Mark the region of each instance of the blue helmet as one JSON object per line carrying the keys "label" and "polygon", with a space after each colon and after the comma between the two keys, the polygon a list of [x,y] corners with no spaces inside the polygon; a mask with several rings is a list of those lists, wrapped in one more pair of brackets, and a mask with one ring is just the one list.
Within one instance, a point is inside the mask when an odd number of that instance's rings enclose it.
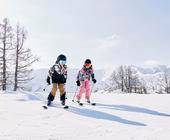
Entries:
{"label": "blue helmet", "polygon": [[58,56],[56,62],[57,63],[59,63],[61,61],[65,61],[66,63],[66,56],[62,54]]}

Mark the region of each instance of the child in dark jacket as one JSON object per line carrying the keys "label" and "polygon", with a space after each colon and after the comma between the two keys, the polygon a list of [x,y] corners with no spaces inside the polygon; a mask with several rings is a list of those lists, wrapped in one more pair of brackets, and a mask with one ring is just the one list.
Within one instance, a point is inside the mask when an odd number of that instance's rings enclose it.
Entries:
{"label": "child in dark jacket", "polygon": [[51,82],[50,84],[50,79],[52,79],[52,89],[49,95],[48,96],[48,101],[47,105],[49,106],[54,99],[57,91],[57,89],[59,89],[60,95],[60,100],[62,105],[65,105],[65,100],[66,96],[65,85],[67,78],[67,71],[66,60],[66,56],[61,54],[61,55],[58,56],[57,59],[56,63],[50,68],[49,73],[47,77],[47,82],[50,86]]}
{"label": "child in dark jacket", "polygon": [[92,78],[93,83],[96,83],[97,82],[95,78],[93,69],[91,64],[91,60],[90,59],[86,59],[83,67],[78,73],[77,78],[77,82],[76,80],[77,86],[80,86],[79,90],[78,90],[76,98],[77,98],[77,102],[80,102],[81,97],[82,99],[82,95],[85,91],[85,97],[88,103],[90,103],[90,97],[91,93],[90,88],[90,79]]}

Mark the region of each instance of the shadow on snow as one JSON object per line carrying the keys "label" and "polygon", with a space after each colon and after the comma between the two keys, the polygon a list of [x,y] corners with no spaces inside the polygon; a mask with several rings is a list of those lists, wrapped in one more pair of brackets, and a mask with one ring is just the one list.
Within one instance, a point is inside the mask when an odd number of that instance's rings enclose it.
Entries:
{"label": "shadow on snow", "polygon": [[70,109],[66,110],[68,111],[78,115],[89,117],[97,119],[100,119],[105,120],[118,122],[124,124],[139,126],[145,126],[147,125],[139,122],[132,121],[125,119],[122,118],[111,114],[99,111],[93,110],[82,108],[78,108],[71,106]]}
{"label": "shadow on snow", "polygon": [[170,114],[163,113],[156,111],[145,108],[133,106],[127,105],[114,105],[100,104],[100,103],[96,105],[101,108],[111,109],[125,111],[133,112],[142,113],[149,114],[153,115],[162,116],[170,117]]}

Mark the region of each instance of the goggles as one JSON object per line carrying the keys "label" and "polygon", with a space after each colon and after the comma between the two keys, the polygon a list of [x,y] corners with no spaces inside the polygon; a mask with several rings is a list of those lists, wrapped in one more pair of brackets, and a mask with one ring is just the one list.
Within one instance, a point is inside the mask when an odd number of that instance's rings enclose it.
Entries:
{"label": "goggles", "polygon": [[66,64],[66,61],[65,60],[61,60],[60,59],[59,64],[64,65]]}
{"label": "goggles", "polygon": [[89,63],[85,63],[84,66],[89,68],[90,66],[91,68],[91,64]]}

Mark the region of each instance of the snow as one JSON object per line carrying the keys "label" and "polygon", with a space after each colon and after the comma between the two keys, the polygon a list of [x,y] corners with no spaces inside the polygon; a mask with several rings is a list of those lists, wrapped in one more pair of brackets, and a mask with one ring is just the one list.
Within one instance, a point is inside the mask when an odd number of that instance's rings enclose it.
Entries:
{"label": "snow", "polygon": [[31,92],[19,92],[10,92],[0,93],[0,139],[5,140],[52,140],[96,140],[112,140],[110,139],[120,140],[169,140],[170,136],[170,105],[169,107],[170,99],[170,95],[166,94],[165,95],[153,94],[146,95],[130,94],[124,94],[100,93],[100,92],[92,94],[92,99],[98,104],[95,106],[91,106],[86,104],[82,107],[72,102],[73,93],[68,93],[67,98],[68,96],[67,103],[70,107],[68,110],[64,110],[59,103],[59,95],[56,96],[53,106],[46,110],[41,107],[45,104],[45,102],[48,92],[38,92],[32,93]]}

